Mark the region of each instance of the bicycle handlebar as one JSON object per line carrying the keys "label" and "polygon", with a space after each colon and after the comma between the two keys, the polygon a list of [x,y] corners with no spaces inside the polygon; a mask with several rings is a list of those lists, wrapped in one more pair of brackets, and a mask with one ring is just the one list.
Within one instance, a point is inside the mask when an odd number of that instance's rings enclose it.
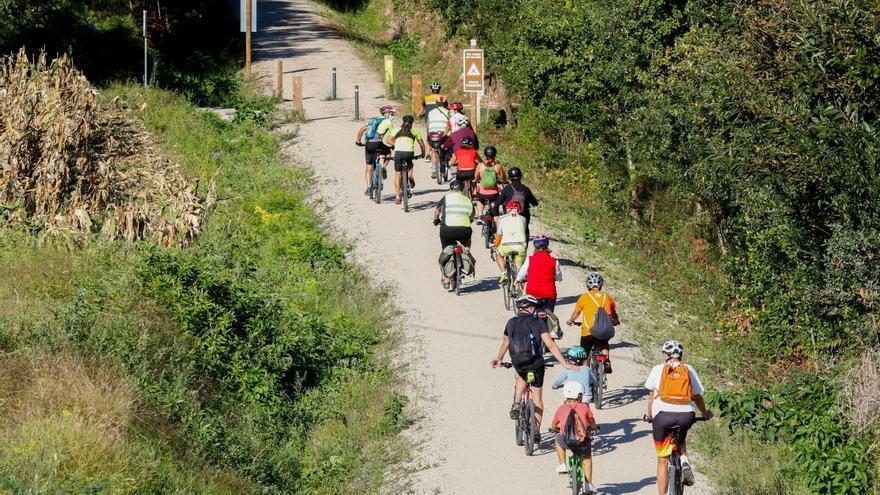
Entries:
{"label": "bicycle handlebar", "polygon": [[[701,422],[708,421],[711,419],[709,418],[704,417],[700,416],[702,417],[696,417],[695,419],[695,423],[697,422]],[[648,418],[647,415],[643,415],[642,421],[650,424],[654,421],[653,420],[652,418]]]}
{"label": "bicycle handlebar", "polygon": [[[499,366],[509,369],[515,366],[514,365],[513,363],[506,362],[502,362],[498,364],[500,365]],[[545,362],[545,367],[552,367],[559,363],[548,362]]]}

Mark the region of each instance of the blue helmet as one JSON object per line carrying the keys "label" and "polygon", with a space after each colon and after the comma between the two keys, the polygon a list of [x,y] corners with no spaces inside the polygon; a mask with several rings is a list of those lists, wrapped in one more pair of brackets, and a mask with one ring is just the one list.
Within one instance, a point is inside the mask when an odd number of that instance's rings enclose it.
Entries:
{"label": "blue helmet", "polygon": [[544,235],[538,235],[533,238],[533,244],[536,248],[541,247],[548,247],[550,241],[548,237]]}
{"label": "blue helmet", "polygon": [[566,357],[570,360],[574,362],[581,362],[587,359],[587,355],[586,351],[583,347],[579,346],[573,346],[566,351]]}

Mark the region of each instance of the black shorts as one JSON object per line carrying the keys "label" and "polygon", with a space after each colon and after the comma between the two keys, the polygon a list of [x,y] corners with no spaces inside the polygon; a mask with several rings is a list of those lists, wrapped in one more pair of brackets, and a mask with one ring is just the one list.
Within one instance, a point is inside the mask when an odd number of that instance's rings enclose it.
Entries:
{"label": "black shorts", "polygon": [[672,427],[679,426],[681,430],[680,438],[683,443],[686,439],[687,433],[690,427],[695,423],[696,417],[694,412],[668,412],[664,411],[655,414],[652,420],[652,430],[655,446],[658,456],[662,458],[667,457],[672,453]]}
{"label": "black shorts", "polygon": [[609,340],[602,340],[596,339],[591,335],[586,336],[581,336],[580,343],[581,347],[583,347],[588,356],[594,345],[597,349],[606,351],[609,350]]}
{"label": "black shorts", "polygon": [[534,379],[531,385],[534,388],[539,388],[543,387],[545,372],[545,366],[541,365],[541,366],[533,369],[531,365],[528,367],[532,369],[522,369],[514,365],[514,368],[516,372],[523,380],[527,382],[528,380],[527,376],[530,372],[534,374]]}
{"label": "black shorts", "polygon": [[573,448],[567,445],[564,435],[560,432],[556,437],[556,442],[559,446],[565,450],[571,450],[574,454],[579,455],[584,458],[591,458],[591,443],[589,442],[585,445],[577,448]]}
{"label": "black shorts", "polygon": [[468,181],[466,180],[473,181],[475,177],[475,169],[468,170],[458,170],[456,178],[459,182]]}
{"label": "black shorts", "polygon": [[486,195],[481,193],[477,193],[476,197],[477,201],[481,202],[485,206],[489,205],[498,199],[499,193],[497,193]]}
{"label": "black shorts", "polygon": [[457,241],[467,247],[470,247],[472,234],[473,232],[471,227],[453,227],[441,225],[440,228],[440,239],[442,248],[452,245]]}
{"label": "black shorts", "polygon": [[394,158],[394,168],[395,172],[402,172],[404,164],[409,168],[413,167],[414,152],[400,151],[395,151]]}
{"label": "black shorts", "polygon": [[381,141],[368,141],[365,145],[365,159],[367,165],[372,165],[375,163],[377,151],[381,155],[388,155],[391,151],[391,149]]}
{"label": "black shorts", "polygon": [[556,299],[538,298],[540,304],[537,308],[537,310],[544,309],[555,313]]}

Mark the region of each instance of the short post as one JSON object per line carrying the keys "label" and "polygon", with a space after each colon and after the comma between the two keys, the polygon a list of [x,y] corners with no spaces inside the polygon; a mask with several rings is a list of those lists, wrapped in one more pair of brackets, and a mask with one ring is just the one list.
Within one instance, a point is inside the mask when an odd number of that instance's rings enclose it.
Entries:
{"label": "short post", "polygon": [[413,115],[417,115],[421,108],[421,103],[423,90],[422,83],[422,76],[416,74],[412,76],[411,90],[412,96],[412,111]]}
{"label": "short post", "polygon": [[394,55],[385,55],[384,60],[384,75],[385,93],[385,97],[390,99],[392,95],[392,91],[394,79]]}
{"label": "short post", "polygon": [[283,70],[283,61],[280,59],[276,60],[275,89],[275,96],[278,98],[283,98],[283,88],[282,84]]}
{"label": "short post", "polygon": [[301,115],[304,113],[303,104],[303,76],[294,76],[292,79],[292,107],[294,112]]}
{"label": "short post", "polygon": [[143,30],[143,51],[144,49],[143,58],[143,85],[146,89],[148,82],[148,49],[147,26],[147,10],[143,10]]}
{"label": "short post", "polygon": [[477,92],[469,92],[470,104],[470,119],[473,124],[475,128],[478,124],[478,111],[479,113],[477,98]]}
{"label": "short post", "polygon": [[332,66],[331,77],[332,80],[331,85],[331,99],[336,101],[337,97],[337,68]]}
{"label": "short post", "polygon": [[245,34],[246,41],[246,45],[245,49],[246,53],[245,77],[247,80],[251,80],[251,63],[252,59],[251,46],[251,41],[252,35],[251,31],[252,17],[252,4],[250,0],[246,0],[245,2],[246,20],[245,18],[246,26]]}
{"label": "short post", "polygon": [[354,117],[355,121],[360,121],[359,98],[359,85],[355,85],[354,90]]}

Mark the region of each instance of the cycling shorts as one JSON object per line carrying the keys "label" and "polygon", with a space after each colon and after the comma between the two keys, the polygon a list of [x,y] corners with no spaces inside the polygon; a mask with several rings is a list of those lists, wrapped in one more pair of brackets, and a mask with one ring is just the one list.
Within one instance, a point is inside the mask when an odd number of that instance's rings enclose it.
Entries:
{"label": "cycling shorts", "polygon": [[580,340],[580,344],[585,350],[588,356],[594,346],[600,350],[609,350],[609,340],[602,340],[596,339],[590,335],[585,336],[581,336]]}
{"label": "cycling shorts", "polygon": [[500,244],[496,250],[498,255],[503,258],[512,253],[516,253],[515,260],[517,270],[524,264],[527,251],[526,245],[508,245]]}
{"label": "cycling shorts", "polygon": [[459,182],[468,181],[473,181],[475,177],[475,169],[470,169],[466,170],[458,170],[456,177]]}
{"label": "cycling shorts", "polygon": [[591,458],[591,443],[589,442],[585,445],[574,449],[568,446],[566,443],[564,435],[562,433],[558,433],[556,437],[556,443],[564,450],[571,450],[575,454],[587,459]]}
{"label": "cycling shorts", "polygon": [[446,248],[447,246],[454,245],[456,241],[467,247],[470,247],[473,230],[470,226],[464,227],[449,226],[441,225],[439,234],[442,248]]}
{"label": "cycling shorts", "polygon": [[672,428],[678,425],[681,429],[680,439],[684,443],[689,428],[694,424],[696,417],[694,412],[672,412],[664,411],[655,414],[652,420],[652,430],[655,447],[658,457],[662,458],[666,458],[670,456],[674,447],[672,437]]}
{"label": "cycling shorts", "polygon": [[477,201],[481,202],[484,206],[489,205],[498,199],[499,193],[497,192],[490,194],[484,194],[478,192],[476,196]]}
{"label": "cycling shorts", "polygon": [[527,382],[528,380],[527,376],[530,372],[534,374],[534,379],[531,385],[533,389],[534,388],[542,388],[544,383],[545,370],[545,366],[541,366],[535,369],[522,369],[514,365],[514,368],[516,372],[523,380]]}
{"label": "cycling shorts", "polygon": [[404,151],[395,151],[394,158],[394,170],[397,172],[401,172],[403,169],[404,164],[411,169],[413,166],[413,159],[415,155],[414,152]]}
{"label": "cycling shorts", "polygon": [[367,165],[372,165],[375,163],[376,157],[377,152],[382,155],[388,155],[391,151],[391,149],[381,141],[368,141],[365,145],[365,159]]}

